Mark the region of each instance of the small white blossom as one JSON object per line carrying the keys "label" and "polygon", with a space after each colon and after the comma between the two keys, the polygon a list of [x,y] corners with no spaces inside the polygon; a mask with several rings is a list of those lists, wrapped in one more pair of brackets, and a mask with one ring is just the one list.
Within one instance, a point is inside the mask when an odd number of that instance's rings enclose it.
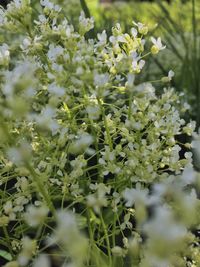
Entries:
{"label": "small white blossom", "polygon": [[87,18],[86,19],[85,14],[82,10],[80,17],[79,17],[80,33],[84,34],[90,30],[94,27],[94,19],[93,17],[89,18]]}
{"label": "small white blossom", "polygon": [[98,46],[101,46],[106,44],[107,42],[107,35],[105,29],[100,35],[98,32],[97,36],[99,43],[98,41]]}
{"label": "small white blossom", "polygon": [[159,36],[156,40],[154,37],[151,37],[151,42],[152,40],[153,45],[151,49],[152,54],[156,54],[160,51],[166,48],[167,47],[163,45],[160,37]]}
{"label": "small white blossom", "polygon": [[4,44],[0,46],[0,65],[7,65],[9,61],[10,57],[10,54],[8,45],[4,43]]}
{"label": "small white blossom", "polygon": [[98,73],[94,74],[94,84],[99,87],[103,87],[104,86],[108,83],[109,79],[109,74],[107,73],[103,74],[99,74]]}
{"label": "small white blossom", "polygon": [[88,148],[93,142],[93,138],[90,134],[86,133],[82,133],[81,136],[70,145],[69,149],[71,153],[76,154],[80,153],[85,151],[86,152]]}
{"label": "small white blossom", "polygon": [[6,20],[5,11],[4,13],[3,9],[0,8],[0,25],[4,25],[6,21]]}
{"label": "small white blossom", "polygon": [[59,86],[58,86],[54,83],[53,83],[48,86],[48,90],[51,94],[56,96],[61,97],[65,94],[65,89]]}
{"label": "small white blossom", "polygon": [[28,262],[32,259],[32,257],[34,254],[36,250],[36,241],[31,239],[27,236],[22,239],[22,250],[18,257],[18,259],[17,259],[19,264],[21,265],[19,266],[27,266]]}
{"label": "small white blossom", "polygon": [[[156,213],[154,218],[144,225],[144,229],[147,234],[151,237],[156,240],[156,238],[162,239],[168,241],[172,241],[179,240],[185,237],[187,233],[187,231],[186,227],[173,220],[173,215],[171,211],[168,207],[164,206],[159,206],[161,207],[156,208]],[[167,231],[165,230],[168,229]]]}
{"label": "small white blossom", "polygon": [[174,76],[175,74],[171,69],[168,73],[168,76],[166,77],[164,77],[160,80],[163,82],[170,82]]}
{"label": "small white blossom", "polygon": [[53,11],[60,12],[61,11],[61,7],[59,5],[55,5],[51,2],[48,0],[40,0],[40,4],[44,7],[50,10],[55,10]]}
{"label": "small white blossom", "polygon": [[148,27],[144,24],[140,22],[136,23],[134,22],[132,23],[138,27],[138,29],[139,33],[143,35],[146,35],[148,32]]}
{"label": "small white blossom", "polygon": [[138,33],[138,32],[135,28],[131,28],[131,33],[134,38],[136,38]]}
{"label": "small white blossom", "polygon": [[48,209],[47,207],[43,206],[37,207],[30,205],[30,207],[29,205],[25,214],[25,219],[30,226],[32,227],[36,227],[42,223],[44,223],[43,222],[47,215],[49,210]]}
{"label": "small white blossom", "polygon": [[134,72],[139,73],[144,66],[145,65],[145,61],[144,60],[140,60],[138,61],[135,59],[134,61],[133,59],[132,66]]}
{"label": "small white blossom", "polygon": [[63,53],[64,49],[60,46],[55,46],[51,44],[50,43],[48,54],[47,54],[50,61],[55,62],[59,56],[63,55]]}
{"label": "small white blossom", "polygon": [[148,203],[148,190],[146,189],[141,189],[141,185],[137,183],[136,188],[131,188],[133,189],[126,188],[124,192],[123,191],[123,196],[126,201],[126,205],[127,207],[131,207],[134,205],[132,204],[139,203],[144,204]]}
{"label": "small white blossom", "polygon": [[169,82],[170,81],[171,81],[175,74],[171,69],[168,73]]}

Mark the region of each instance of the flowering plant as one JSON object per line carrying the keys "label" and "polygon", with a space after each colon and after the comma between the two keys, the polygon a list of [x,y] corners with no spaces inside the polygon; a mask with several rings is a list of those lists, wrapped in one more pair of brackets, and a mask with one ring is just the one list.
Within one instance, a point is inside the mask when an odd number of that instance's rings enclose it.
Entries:
{"label": "flowering plant", "polygon": [[[197,195],[199,177],[192,169],[191,153],[187,151],[181,159],[179,153],[182,148],[175,137],[183,133],[191,136],[195,127],[195,122],[186,123],[180,116],[179,109],[180,104],[179,97],[172,88],[165,88],[161,95],[157,96],[151,82],[138,82],[147,57],[164,49],[160,38],[151,38],[153,44],[150,51],[145,52],[145,37],[148,32],[148,27],[141,23],[134,23],[130,33],[124,33],[118,23],[112,30],[112,36],[108,37],[105,31],[98,34],[96,39],[86,39],[87,34],[93,27],[94,21],[81,13],[77,30],[64,17],[61,7],[46,0],[41,0],[40,10],[35,10],[29,0],[16,0],[9,4],[6,10],[2,9],[0,23],[3,42],[0,47],[0,73],[1,77],[0,92],[1,97],[0,114],[0,146],[1,198],[0,225],[3,234],[1,256],[7,259],[6,267],[17,266],[49,267],[53,261],[56,266],[123,266],[123,262],[129,261],[131,266],[149,267],[197,265],[199,261],[199,253],[195,245],[198,241],[192,230],[199,224],[199,216],[196,212],[199,207]],[[168,77],[161,77],[159,81],[168,84],[175,73],[169,71]],[[188,142],[185,147],[191,147]]]}

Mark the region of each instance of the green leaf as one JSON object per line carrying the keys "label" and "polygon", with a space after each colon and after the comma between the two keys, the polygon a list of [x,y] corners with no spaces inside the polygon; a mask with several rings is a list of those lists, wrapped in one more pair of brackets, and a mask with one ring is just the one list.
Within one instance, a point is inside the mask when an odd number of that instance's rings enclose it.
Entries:
{"label": "green leaf", "polygon": [[12,255],[8,252],[4,250],[0,250],[0,257],[1,257],[9,261],[13,260],[12,259]]}
{"label": "green leaf", "polygon": [[91,17],[89,9],[85,1],[86,0],[80,0],[81,6],[84,12],[86,17],[89,18]]}

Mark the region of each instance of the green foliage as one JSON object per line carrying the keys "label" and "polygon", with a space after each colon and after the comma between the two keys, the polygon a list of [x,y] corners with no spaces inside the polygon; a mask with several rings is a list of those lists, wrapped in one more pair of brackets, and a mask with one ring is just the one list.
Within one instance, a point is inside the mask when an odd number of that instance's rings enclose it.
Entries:
{"label": "green foliage", "polygon": [[[1,40],[0,47],[0,172],[1,177],[0,192],[0,229],[2,234],[0,255],[7,259],[6,267],[48,267],[52,265],[67,267],[101,266],[109,267],[136,266],[141,267],[170,266],[174,267],[189,266],[198,267],[200,260],[199,250],[196,245],[200,240],[194,231],[200,224],[198,195],[200,188],[200,176],[192,169],[191,143],[181,144],[176,136],[184,135],[193,136],[195,125],[193,121],[186,123],[181,117],[188,107],[180,103],[180,97],[170,86],[174,73],[170,71],[150,83],[142,79],[146,61],[166,49],[160,38],[148,38],[148,28],[145,24],[133,22],[129,32],[125,32],[118,22],[112,29],[112,34],[108,35],[105,30],[99,32],[95,38],[87,38],[94,25],[94,20],[82,12],[74,26],[65,18],[65,11],[58,5],[45,0],[31,2],[27,0],[16,0],[8,6],[7,10],[0,9]],[[162,91],[158,96],[152,82],[162,83]],[[199,147],[199,137],[196,133],[192,146]],[[182,145],[189,150],[180,157]]]}
{"label": "green foliage", "polygon": [[[200,20],[199,12],[200,8],[199,1],[189,1],[186,5],[182,5],[179,1],[175,1],[174,6],[178,11],[178,15],[179,19],[173,16],[170,9],[161,3],[159,5],[162,11],[161,15],[159,16],[155,13],[156,17],[161,21],[160,26],[163,33],[164,38],[167,44],[169,50],[168,55],[169,60],[167,64],[171,65],[171,62],[174,62],[174,67],[176,74],[174,81],[175,88],[181,91],[185,91],[187,97],[192,107],[193,113],[193,118],[197,121],[197,125],[200,126],[200,111],[199,107],[200,99],[200,79],[199,75],[200,61],[200,44],[199,40],[200,32],[199,24]],[[160,63],[158,59],[159,66],[161,67],[162,71],[166,72],[165,67],[162,63],[163,59],[162,58]]]}

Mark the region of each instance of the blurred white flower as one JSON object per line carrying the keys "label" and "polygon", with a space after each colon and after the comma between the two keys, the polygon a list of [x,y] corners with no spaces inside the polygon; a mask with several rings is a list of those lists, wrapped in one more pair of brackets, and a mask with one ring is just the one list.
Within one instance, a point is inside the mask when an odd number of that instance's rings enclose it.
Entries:
{"label": "blurred white flower", "polygon": [[50,267],[51,265],[50,260],[48,256],[44,254],[40,254],[34,261],[33,267]]}
{"label": "blurred white flower", "polygon": [[32,205],[29,205],[27,209],[25,215],[24,214],[26,222],[32,227],[36,227],[42,223],[46,217],[49,211],[47,207],[43,206],[36,207]]}
{"label": "blurred white flower", "polygon": [[85,17],[85,13],[82,11],[80,15],[79,19],[80,33],[83,34],[84,34],[90,30],[94,27],[94,19],[93,17],[89,18],[87,18]]}
{"label": "blurred white flower", "polygon": [[97,34],[98,42],[99,40],[98,45],[99,46],[101,46],[106,44],[107,42],[107,35],[105,30],[100,34],[100,33]]}
{"label": "blurred white flower", "polygon": [[133,21],[133,24],[138,27],[138,30],[140,34],[145,35],[148,33],[148,27],[144,24],[140,22],[137,23]]}
{"label": "blurred white flower", "polygon": [[131,33],[134,38],[136,38],[138,33],[138,32],[135,28],[131,28]]}
{"label": "blurred white flower", "polygon": [[174,76],[175,74],[171,69],[168,73],[168,76],[166,77],[164,77],[160,80],[163,82],[170,82]]}
{"label": "blurred white flower", "polygon": [[161,240],[169,242],[177,241],[181,240],[186,236],[187,232],[187,230],[185,226],[181,224],[174,220],[172,211],[171,211],[169,207],[165,206],[158,206],[155,211],[155,216],[149,221],[144,225],[144,230],[148,237],[152,239],[153,240]]}
{"label": "blurred white flower", "polygon": [[36,240],[33,240],[26,236],[22,238],[22,250],[19,255],[17,259],[20,266],[25,267],[32,258],[36,251],[37,246],[36,245]]}
{"label": "blurred white flower", "polygon": [[48,53],[47,54],[48,57],[51,62],[55,62],[59,56],[63,55],[64,50],[61,46],[57,45],[59,46],[55,46],[52,44],[50,44]]}
{"label": "blurred white flower", "polygon": [[103,74],[99,74],[97,73],[95,74],[94,75],[94,82],[95,86],[102,87],[106,85],[109,81],[109,74],[107,73]]}
{"label": "blurred white flower", "polygon": [[145,61],[141,59],[140,60],[140,55],[139,57],[135,51],[133,54],[132,52],[132,57],[133,59],[132,64],[132,68],[135,73],[140,73],[140,72],[144,66],[145,65]]}
{"label": "blurred white flower", "polygon": [[7,65],[9,61],[10,57],[10,54],[8,45],[4,43],[4,44],[0,46],[0,65]]}
{"label": "blurred white flower", "polygon": [[65,94],[65,90],[64,88],[59,86],[54,83],[53,83],[48,86],[48,90],[51,94],[56,96],[61,97]]}
{"label": "blurred white flower", "polygon": [[148,193],[149,193],[148,189],[142,189],[140,184],[138,183],[135,188],[129,189],[131,188],[126,188],[124,192],[123,191],[123,196],[126,202],[126,206],[128,207],[132,207],[133,205],[137,203],[142,204],[147,204],[148,202]]}
{"label": "blurred white flower", "polygon": [[59,5],[55,5],[51,2],[48,0],[40,0],[40,4],[44,7],[50,10],[55,10],[53,11],[60,12],[61,11],[61,7]]}
{"label": "blurred white flower", "polygon": [[72,142],[69,148],[69,151],[74,154],[76,154],[86,152],[86,151],[93,142],[93,138],[90,134],[86,133],[82,133],[74,142]]}
{"label": "blurred white flower", "polygon": [[159,36],[156,40],[154,37],[151,37],[151,42],[152,40],[153,45],[151,49],[152,54],[156,54],[160,51],[166,48],[167,47],[163,45],[160,37]]}

